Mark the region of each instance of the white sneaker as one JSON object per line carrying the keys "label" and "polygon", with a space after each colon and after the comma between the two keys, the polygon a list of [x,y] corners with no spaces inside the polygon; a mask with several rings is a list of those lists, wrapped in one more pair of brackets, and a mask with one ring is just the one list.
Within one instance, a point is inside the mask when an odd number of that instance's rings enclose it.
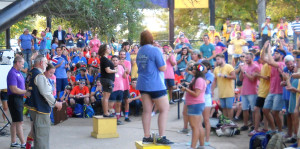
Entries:
{"label": "white sneaker", "polygon": [[153,111],[151,115],[152,117],[156,115],[155,111],[154,113]]}

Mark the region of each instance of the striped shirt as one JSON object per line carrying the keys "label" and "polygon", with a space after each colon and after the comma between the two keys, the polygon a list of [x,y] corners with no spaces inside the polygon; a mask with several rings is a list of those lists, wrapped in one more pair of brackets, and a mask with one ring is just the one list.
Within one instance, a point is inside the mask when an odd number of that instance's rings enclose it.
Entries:
{"label": "striped shirt", "polygon": [[296,32],[300,32],[300,21],[296,22],[295,20],[292,24],[292,29]]}

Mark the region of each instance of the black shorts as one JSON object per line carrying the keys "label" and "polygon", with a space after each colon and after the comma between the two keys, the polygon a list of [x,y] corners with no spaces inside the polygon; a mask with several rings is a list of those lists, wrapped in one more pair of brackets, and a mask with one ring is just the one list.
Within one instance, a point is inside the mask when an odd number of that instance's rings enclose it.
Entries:
{"label": "black shorts", "polygon": [[82,105],[84,105],[84,98],[72,98],[76,101],[74,102]]}
{"label": "black shorts", "polygon": [[123,99],[128,99],[130,96],[129,90],[124,90],[123,95]]}
{"label": "black shorts", "polygon": [[263,108],[265,102],[265,98],[261,97],[257,97],[256,104],[254,105],[260,108]]}
{"label": "black shorts", "polygon": [[8,107],[11,115],[12,121],[13,122],[22,122],[23,120],[23,111],[24,105],[23,100],[23,96],[17,95],[9,95],[8,100]]}
{"label": "black shorts", "polygon": [[114,82],[112,80],[105,78],[100,78],[100,83],[101,81],[102,87],[104,92],[112,93],[114,85]]}
{"label": "black shorts", "polygon": [[8,99],[8,97],[7,92],[3,92],[2,90],[1,95],[1,101],[7,101]]}

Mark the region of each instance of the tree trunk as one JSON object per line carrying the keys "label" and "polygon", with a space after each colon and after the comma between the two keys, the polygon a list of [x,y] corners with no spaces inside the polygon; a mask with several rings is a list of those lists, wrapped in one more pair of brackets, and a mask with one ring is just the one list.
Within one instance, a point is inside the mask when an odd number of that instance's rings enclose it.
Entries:
{"label": "tree trunk", "polygon": [[261,32],[261,25],[265,22],[266,14],[266,0],[258,0],[258,6],[257,10],[258,18],[258,31]]}

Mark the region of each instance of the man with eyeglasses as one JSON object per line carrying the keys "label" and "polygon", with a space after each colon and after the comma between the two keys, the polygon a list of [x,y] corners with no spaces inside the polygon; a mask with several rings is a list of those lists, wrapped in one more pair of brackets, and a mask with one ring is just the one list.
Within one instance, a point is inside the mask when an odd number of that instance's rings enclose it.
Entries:
{"label": "man with eyeglasses", "polygon": [[70,103],[71,105],[75,105],[77,103],[82,105],[84,104],[89,105],[89,95],[90,95],[88,87],[87,87],[84,79],[81,79],[79,83],[79,85],[75,86],[72,90],[70,94]]}

